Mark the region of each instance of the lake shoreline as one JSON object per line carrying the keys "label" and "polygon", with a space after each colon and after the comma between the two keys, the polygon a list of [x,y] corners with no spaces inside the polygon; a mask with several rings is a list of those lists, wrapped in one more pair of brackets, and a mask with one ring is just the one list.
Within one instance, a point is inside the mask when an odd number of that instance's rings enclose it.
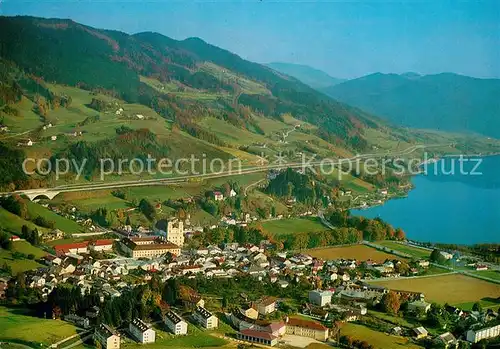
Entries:
{"label": "lake shoreline", "polygon": [[[437,243],[449,243],[463,245],[471,245],[483,243],[498,243],[499,229],[495,223],[495,217],[500,216],[500,204],[495,199],[500,193],[500,178],[496,175],[500,170],[500,154],[480,155],[483,160],[482,176],[476,176],[460,174],[449,175],[440,173],[427,175],[418,174],[412,177],[412,184],[407,196],[390,197],[381,205],[373,206],[361,209],[351,209],[354,215],[370,218],[378,217],[397,227],[401,227],[406,233],[409,240]],[[449,155],[443,157],[431,165],[434,166],[441,161],[449,161],[460,156]],[[475,162],[463,162],[472,168]]]}

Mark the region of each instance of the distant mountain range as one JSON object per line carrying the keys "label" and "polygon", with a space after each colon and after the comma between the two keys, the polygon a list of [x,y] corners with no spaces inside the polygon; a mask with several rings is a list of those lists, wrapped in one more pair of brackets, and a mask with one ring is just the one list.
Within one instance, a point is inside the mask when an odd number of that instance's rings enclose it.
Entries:
{"label": "distant mountain range", "polygon": [[265,65],[277,71],[282,73],[293,77],[299,80],[313,88],[320,89],[332,86],[340,83],[346,80],[333,77],[321,70],[313,68],[309,66],[305,65],[295,64],[279,62],[273,62]]}
{"label": "distant mountain range", "polygon": [[461,132],[465,131],[474,132],[500,139],[500,79],[481,79],[449,73],[422,76],[416,73],[394,74],[375,73],[328,87],[323,89],[324,93],[338,100],[360,108],[398,124],[416,128],[422,128]]}

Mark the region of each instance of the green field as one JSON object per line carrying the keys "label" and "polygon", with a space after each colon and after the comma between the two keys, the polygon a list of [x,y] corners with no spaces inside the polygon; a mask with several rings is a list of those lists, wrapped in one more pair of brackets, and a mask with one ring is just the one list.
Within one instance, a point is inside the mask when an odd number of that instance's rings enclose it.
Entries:
{"label": "green field", "polygon": [[475,274],[491,279],[500,281],[500,271],[496,270],[487,270],[483,271],[478,271],[472,272]]}
{"label": "green field", "polygon": [[13,214],[1,207],[0,208],[0,227],[4,230],[9,232],[15,235],[19,235],[21,231],[23,225],[27,225],[29,229],[33,229],[37,228],[40,231],[45,231],[46,229],[38,227],[34,224],[21,218],[18,216]]}
{"label": "green field", "polygon": [[40,216],[44,218],[48,221],[54,222],[54,228],[57,228],[66,233],[71,233],[84,232],[84,229],[74,221],[59,215],[40,205],[31,201],[27,201],[28,211],[29,215],[34,219],[38,216]]}
{"label": "green field", "polygon": [[0,341],[6,341],[10,340],[30,343],[31,345],[40,344],[47,346],[52,344],[77,333],[77,328],[66,322],[59,320],[55,320],[43,319],[26,315],[20,310],[0,307]]}
{"label": "green field", "polygon": [[[492,298],[485,298],[478,301],[483,309],[492,309],[497,311],[500,310],[500,300]],[[456,306],[464,310],[465,311],[471,311],[473,307],[476,302],[468,302],[464,303],[456,304]]]}
{"label": "green field", "polygon": [[[212,332],[204,331],[190,324],[188,327],[188,336],[176,336],[166,332],[163,328],[155,327],[156,335],[156,342],[146,346],[149,348],[162,348],[166,347],[179,348],[187,348],[220,347],[225,345],[229,342],[221,338],[215,337]],[[122,344],[122,348],[137,348],[144,347],[143,345],[127,340],[127,342]]]}
{"label": "green field", "polygon": [[382,332],[376,331],[364,326],[351,323],[347,323],[341,328],[340,333],[342,335],[346,335],[358,340],[365,341],[372,345],[376,348],[381,349],[388,349],[411,348],[416,349],[421,347],[413,343],[407,338],[389,335]]}
{"label": "green field", "polygon": [[35,257],[37,259],[46,255],[46,252],[38,248],[33,246],[29,243],[25,241],[16,241],[12,243],[12,248],[10,251],[2,249],[0,251],[0,266],[5,264],[11,267],[13,274],[30,270],[43,266],[36,261],[25,258],[14,258],[12,253],[17,252],[22,253],[26,255],[33,254]]}
{"label": "green field", "polygon": [[426,301],[432,301],[444,304],[447,303],[454,305],[461,304],[461,305],[482,300],[486,300],[496,298],[500,295],[500,285],[460,274],[447,274],[437,276],[422,278],[409,278],[384,281],[375,281],[371,283],[391,289],[411,291],[424,293]]}
{"label": "green field", "polygon": [[377,244],[399,252],[405,253],[415,258],[418,258],[427,259],[430,257],[431,251],[424,249],[419,248],[392,241],[382,241],[375,243]]}
{"label": "green field", "polygon": [[297,233],[304,232],[311,232],[324,231],[329,229],[324,226],[318,218],[314,217],[315,218],[293,218],[267,221],[262,223],[263,228],[274,235],[284,235]]}

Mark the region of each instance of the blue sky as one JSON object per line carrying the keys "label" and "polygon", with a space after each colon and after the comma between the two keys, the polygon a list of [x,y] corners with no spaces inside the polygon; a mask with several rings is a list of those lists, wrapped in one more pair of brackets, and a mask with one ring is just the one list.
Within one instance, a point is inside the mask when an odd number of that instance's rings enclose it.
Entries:
{"label": "blue sky", "polygon": [[269,1],[159,1],[68,0],[50,1],[0,0],[0,13],[4,15],[24,14],[45,17],[69,18],[85,24],[101,28],[121,30],[130,33],[152,30],[177,39],[194,36],[238,54],[244,58],[261,63],[277,61],[305,64],[321,69],[336,77],[351,78],[376,72],[395,73],[413,71],[425,74],[445,72],[452,72],[479,77],[500,77],[500,1],[473,1],[465,2],[437,0],[412,2],[392,1],[337,2]]}

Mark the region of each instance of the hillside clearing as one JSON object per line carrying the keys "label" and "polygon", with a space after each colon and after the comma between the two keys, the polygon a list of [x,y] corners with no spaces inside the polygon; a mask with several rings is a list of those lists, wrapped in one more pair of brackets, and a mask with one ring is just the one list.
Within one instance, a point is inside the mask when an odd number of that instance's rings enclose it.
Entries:
{"label": "hillside clearing", "polygon": [[43,319],[22,314],[19,310],[8,309],[4,307],[0,307],[0,327],[2,330],[0,333],[0,340],[18,340],[33,343],[41,343],[47,346],[77,333],[77,328],[66,322],[59,320],[55,320]]}

